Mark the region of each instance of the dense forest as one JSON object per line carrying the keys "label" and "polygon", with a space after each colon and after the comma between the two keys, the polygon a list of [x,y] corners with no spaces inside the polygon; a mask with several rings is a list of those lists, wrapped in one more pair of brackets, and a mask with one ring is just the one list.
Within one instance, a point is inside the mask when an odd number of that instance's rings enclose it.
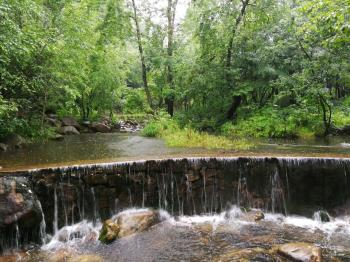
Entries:
{"label": "dense forest", "polygon": [[345,133],[350,121],[350,0],[194,0],[190,1],[176,0],[159,1],[112,0],[0,0],[0,137],[15,133],[31,139],[41,139],[51,137],[57,131],[47,123],[47,115],[54,114],[60,117],[72,116],[82,122],[97,121],[102,118],[109,118],[112,124],[124,115],[137,115],[149,120],[143,134],[150,136],[161,136],[162,130],[171,128],[204,134],[209,133],[227,137],[297,137],[322,136]]}

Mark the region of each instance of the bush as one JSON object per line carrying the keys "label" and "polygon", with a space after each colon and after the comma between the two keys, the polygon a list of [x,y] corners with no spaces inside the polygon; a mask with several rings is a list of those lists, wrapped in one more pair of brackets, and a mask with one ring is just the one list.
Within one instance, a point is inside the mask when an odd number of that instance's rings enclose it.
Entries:
{"label": "bush", "polygon": [[162,129],[163,129],[161,124],[157,122],[153,121],[146,125],[142,131],[142,135],[146,136],[147,137],[158,137],[162,133]]}
{"label": "bush", "polygon": [[184,128],[180,128],[178,123],[173,119],[171,119],[167,113],[160,111],[155,117],[155,118],[146,125],[142,132],[143,135],[149,137],[159,137],[163,138],[166,142],[168,146],[175,147],[193,147],[212,149],[246,149],[250,148],[253,144],[247,142],[247,140],[243,139],[234,139],[222,136],[211,135],[205,132],[200,132],[196,130],[189,126],[185,126]]}
{"label": "bush", "polygon": [[237,137],[260,137],[283,138],[289,138],[298,136],[298,128],[302,120],[302,115],[294,111],[286,109],[277,109],[269,107],[256,113],[245,119],[241,119],[234,125],[231,123],[226,123],[221,126],[220,130],[223,135]]}

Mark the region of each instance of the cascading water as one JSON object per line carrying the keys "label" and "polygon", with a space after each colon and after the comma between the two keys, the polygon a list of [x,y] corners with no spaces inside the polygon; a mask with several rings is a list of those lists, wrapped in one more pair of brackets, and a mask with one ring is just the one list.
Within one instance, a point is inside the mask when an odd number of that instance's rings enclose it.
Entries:
{"label": "cascading water", "polygon": [[[350,159],[279,158],[194,158],[192,159],[176,159],[153,161],[144,161],[38,170],[23,175],[28,177],[33,185],[33,189],[38,198],[40,223],[36,226],[39,242],[34,238],[28,241],[45,243],[46,233],[53,233],[53,239],[47,246],[52,245],[53,241],[57,243],[70,243],[83,239],[88,240],[95,239],[103,221],[120,211],[133,207],[138,208],[146,207],[166,210],[173,221],[177,222],[192,221],[196,218],[201,221],[206,219],[220,221],[220,226],[215,230],[224,230],[222,234],[237,230],[235,224],[255,226],[256,212],[265,212],[264,227],[276,230],[276,235],[281,234],[282,229],[274,229],[272,225],[277,223],[298,227],[298,223],[306,228],[325,232],[333,238],[340,228],[349,223],[346,216],[350,214],[350,198],[346,171],[350,166]],[[319,210],[324,210],[332,219],[328,221],[321,217]],[[18,223],[18,232],[22,232],[23,223]],[[20,242],[24,241],[21,234],[16,238]],[[339,239],[348,233],[342,230]],[[77,229],[80,233],[71,233]],[[252,211],[253,219],[249,216]],[[21,221],[19,217],[14,220]]]}
{"label": "cascading water", "polygon": [[[38,203],[39,209],[41,212],[42,219],[40,223],[40,229],[39,233],[41,241],[42,244],[46,244],[47,239],[46,226],[45,216],[43,211],[42,208],[41,202],[38,199],[37,205]],[[57,232],[56,230],[55,232]]]}
{"label": "cascading water", "polygon": [[58,207],[57,190],[55,186],[54,191],[54,213],[53,228],[53,232],[56,234],[58,231]]}

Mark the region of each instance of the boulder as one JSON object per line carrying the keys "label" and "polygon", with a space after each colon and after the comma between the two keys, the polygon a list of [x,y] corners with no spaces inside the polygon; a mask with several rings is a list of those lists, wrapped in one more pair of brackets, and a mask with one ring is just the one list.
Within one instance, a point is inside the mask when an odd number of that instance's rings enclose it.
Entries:
{"label": "boulder", "polygon": [[61,134],[68,135],[78,135],[80,134],[78,130],[73,126],[63,126],[60,131]]}
{"label": "boulder", "polygon": [[7,145],[3,143],[0,143],[0,151],[5,151],[3,152],[7,151]]}
{"label": "boulder", "polygon": [[103,243],[108,244],[112,242],[117,239],[120,229],[119,225],[110,219],[108,220],[106,220],[103,224],[99,238],[99,240]]}
{"label": "boulder", "polygon": [[125,237],[136,233],[141,232],[146,230],[152,226],[160,222],[160,216],[158,212],[150,210],[142,210],[138,211],[126,211],[119,214],[113,219],[107,220],[104,224],[100,233],[99,241],[107,244],[113,242],[115,239]]}
{"label": "boulder", "polygon": [[0,177],[0,227],[6,227],[12,225],[16,223],[22,228],[27,228],[27,229],[38,226],[40,224],[42,217],[41,209],[37,198],[35,194],[31,191],[30,183],[27,178],[21,177],[12,178],[6,177]]}
{"label": "boulder", "polygon": [[284,244],[278,247],[277,252],[281,255],[293,261],[304,262],[322,262],[322,252],[321,248],[317,247],[312,244],[308,243],[299,242],[295,243],[292,243]]}
{"label": "boulder", "polygon": [[111,132],[111,128],[105,124],[103,123],[99,123],[95,122],[91,124],[90,128],[95,132],[106,133]]}
{"label": "boulder", "polygon": [[79,124],[74,118],[70,117],[63,117],[61,120],[63,126],[72,126],[78,129],[80,128],[80,125]]}
{"label": "boulder", "polygon": [[56,127],[61,127],[62,124],[58,119],[54,118],[49,118],[49,116],[46,120],[51,126]]}
{"label": "boulder", "polygon": [[118,236],[120,237],[124,237],[135,233],[144,231],[151,227],[152,226],[160,222],[160,217],[159,213],[155,211],[148,210],[146,211],[141,211],[130,213],[126,212],[125,214],[121,214],[117,219],[120,230]]}
{"label": "boulder", "polygon": [[257,212],[254,217],[254,221],[256,221],[256,222],[264,219],[265,217],[263,212]]}

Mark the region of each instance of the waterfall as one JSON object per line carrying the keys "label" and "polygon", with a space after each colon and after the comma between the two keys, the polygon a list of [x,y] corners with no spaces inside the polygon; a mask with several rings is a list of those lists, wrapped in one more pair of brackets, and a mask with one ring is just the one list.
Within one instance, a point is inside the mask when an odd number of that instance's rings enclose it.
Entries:
{"label": "waterfall", "polygon": [[[60,226],[77,223],[85,219],[91,219],[95,225],[116,213],[130,207],[163,209],[174,216],[212,214],[223,212],[235,205],[245,211],[257,208],[263,211],[287,215],[301,215],[319,221],[321,213],[316,212],[323,210],[332,215],[342,215],[350,212],[350,191],[347,173],[350,167],[350,159],[312,158],[237,157],[199,158],[131,161],[127,162],[77,166],[53,169],[44,169],[20,173],[34,186],[30,189],[39,201],[38,220],[32,230],[40,228],[40,240],[31,240],[45,242],[47,232],[57,234]],[[20,246],[25,235],[20,223],[15,227],[14,222],[11,226],[12,238],[12,245]],[[9,178],[14,177],[19,174],[8,174]],[[13,239],[16,232],[16,244]]]}
{"label": "waterfall", "polygon": [[279,173],[277,167],[271,176],[271,209],[272,213],[276,213],[278,211],[283,213],[287,216],[287,206],[285,196],[285,191],[283,187],[283,184],[280,178]]}
{"label": "waterfall", "polygon": [[96,224],[100,221],[100,219],[98,209],[97,202],[95,194],[95,190],[94,187],[91,187],[91,191],[93,203],[92,202],[93,206],[93,223]]}
{"label": "waterfall", "polygon": [[40,224],[39,230],[39,234],[41,241],[42,244],[46,244],[47,237],[46,228],[45,216],[42,208],[41,202],[38,199],[37,203],[39,207],[41,214],[42,218]]}
{"label": "waterfall", "polygon": [[19,249],[19,245],[20,233],[18,224],[17,220],[17,216],[15,214],[15,222],[16,220],[15,225],[15,245],[17,252]]}
{"label": "waterfall", "polygon": [[53,231],[55,235],[58,231],[58,205],[57,194],[57,190],[55,186],[54,191],[54,214],[53,227]]}

